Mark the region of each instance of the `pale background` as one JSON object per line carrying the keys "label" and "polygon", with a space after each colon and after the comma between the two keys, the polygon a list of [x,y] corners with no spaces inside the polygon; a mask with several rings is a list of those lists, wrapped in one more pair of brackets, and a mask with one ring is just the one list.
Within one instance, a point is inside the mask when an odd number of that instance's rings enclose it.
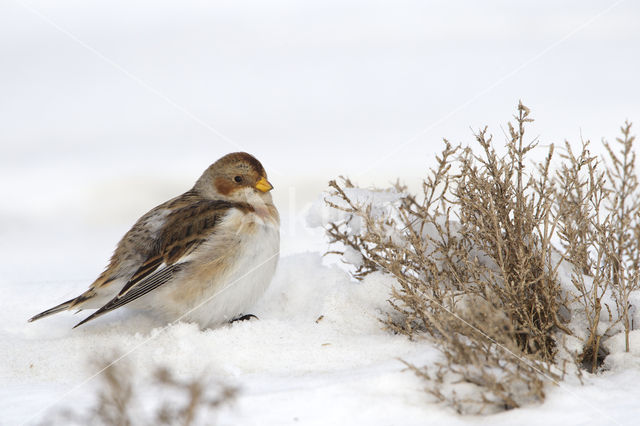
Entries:
{"label": "pale background", "polygon": [[268,170],[283,217],[283,253],[327,248],[320,236],[303,228],[304,206],[318,197],[328,180],[343,173],[363,185],[383,185],[397,177],[415,187],[446,136],[452,141],[472,143],[471,130],[489,124],[499,140],[519,98],[532,108],[536,123],[531,132],[544,144],[589,139],[613,138],[625,118],[640,123],[640,3],[635,1],[388,1],[316,1],[15,1],[0,3],[0,248],[2,281],[33,283],[77,280],[88,283],[101,270],[118,239],[139,216],[157,204],[189,188],[207,166],[225,153],[244,149],[259,158]]}

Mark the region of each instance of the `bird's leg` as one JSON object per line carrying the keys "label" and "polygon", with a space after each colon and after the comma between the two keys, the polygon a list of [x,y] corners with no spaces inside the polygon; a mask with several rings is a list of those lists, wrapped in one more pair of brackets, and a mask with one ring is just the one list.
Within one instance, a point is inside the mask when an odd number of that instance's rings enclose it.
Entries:
{"label": "bird's leg", "polygon": [[258,317],[252,314],[246,314],[235,318],[229,321],[229,323],[233,323],[239,321],[244,321],[252,319],[252,318],[259,319]]}

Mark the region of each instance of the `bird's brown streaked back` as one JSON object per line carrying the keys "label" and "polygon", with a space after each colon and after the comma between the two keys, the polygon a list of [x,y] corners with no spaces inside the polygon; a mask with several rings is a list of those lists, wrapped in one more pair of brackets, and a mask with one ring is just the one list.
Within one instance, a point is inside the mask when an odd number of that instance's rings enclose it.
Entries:
{"label": "bird's brown streaked back", "polygon": [[171,265],[194,249],[213,233],[216,226],[229,209],[236,208],[245,212],[253,211],[253,207],[245,203],[238,203],[220,200],[199,200],[176,210],[167,217],[164,231],[160,234],[147,258],[120,292],[119,296],[123,295],[132,286],[152,273],[162,264]]}

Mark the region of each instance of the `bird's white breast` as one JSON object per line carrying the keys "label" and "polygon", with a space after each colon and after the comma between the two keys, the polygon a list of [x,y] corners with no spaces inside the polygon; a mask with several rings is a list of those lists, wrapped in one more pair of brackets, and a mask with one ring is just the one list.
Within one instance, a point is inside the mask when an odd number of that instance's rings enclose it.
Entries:
{"label": "bird's white breast", "polygon": [[229,321],[243,314],[251,314],[250,309],[263,294],[268,286],[275,272],[279,256],[279,227],[277,222],[253,213],[244,213],[234,209],[223,219],[224,225],[184,261],[191,261],[192,267],[184,271],[183,278],[177,281],[169,290],[168,298],[162,295],[158,303],[163,304],[172,318],[196,322],[203,327],[212,327]]}

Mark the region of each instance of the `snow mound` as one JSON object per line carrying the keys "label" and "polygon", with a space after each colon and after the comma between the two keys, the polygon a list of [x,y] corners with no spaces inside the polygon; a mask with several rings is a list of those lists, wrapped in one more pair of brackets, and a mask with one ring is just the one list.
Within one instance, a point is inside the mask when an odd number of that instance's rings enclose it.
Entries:
{"label": "snow mound", "polygon": [[[354,204],[360,206],[368,206],[371,210],[372,217],[380,219],[394,215],[402,199],[407,194],[398,191],[394,188],[380,189],[348,188],[343,188],[345,193]],[[311,227],[325,227],[332,223],[348,221],[354,232],[356,233],[360,231],[361,225],[360,218],[356,217],[342,210],[329,206],[327,201],[339,207],[347,208],[348,206],[344,200],[338,196],[329,192],[324,192],[312,205],[307,214],[307,225]]]}
{"label": "snow mound", "polygon": [[[239,387],[238,401],[219,412],[218,421],[222,424],[264,425],[385,424],[477,424],[477,417],[459,417],[452,409],[436,404],[424,391],[424,383],[401,363],[401,359],[417,365],[431,364],[439,360],[439,353],[428,341],[412,341],[384,330],[381,320],[391,310],[388,300],[394,279],[381,273],[372,273],[359,283],[338,265],[328,265],[320,253],[300,253],[283,257],[271,286],[252,312],[260,318],[209,330],[201,330],[193,324],[179,323],[164,327],[151,317],[127,311],[114,312],[73,331],[77,318],[65,313],[33,323],[25,322],[32,314],[83,290],[88,283],[82,281],[21,283],[0,278],[6,302],[0,312],[0,371],[0,424],[37,424],[59,409],[72,407],[80,411],[91,404],[100,381],[94,359],[115,359],[115,354],[125,355],[124,360],[135,373],[133,378],[141,393],[154,402],[158,397],[147,387],[151,376],[158,367],[165,366],[182,379],[198,378]],[[633,332],[631,353],[623,354],[619,337],[610,341],[612,354],[606,359],[613,371],[599,376],[585,375],[585,387],[571,382],[549,387],[548,397],[543,404],[489,416],[482,420],[497,425],[526,424],[633,424],[640,414],[636,401],[640,398],[638,357],[640,336]],[[378,204],[377,215],[389,215],[404,195],[395,191],[364,191],[349,193],[360,201]],[[347,219],[343,212],[325,209],[319,200],[306,218],[310,224],[326,224],[335,217]],[[359,253],[346,253],[355,262]]]}
{"label": "snow mound", "polygon": [[[368,382],[362,389],[371,397],[380,397],[389,390],[383,383],[388,383],[404,396],[410,392],[412,400],[423,398],[419,382],[403,370],[399,357],[424,362],[436,353],[427,346],[390,334],[381,328],[380,318],[389,307],[387,300],[392,279],[376,273],[363,282],[354,282],[346,272],[335,266],[323,266],[321,254],[305,253],[283,258],[273,283],[253,312],[260,319],[236,323],[216,329],[202,331],[195,324],[179,323],[160,328],[153,318],[137,313],[106,316],[85,327],[71,330],[76,318],[65,313],[30,324],[26,322],[31,312],[60,297],[59,288],[45,287],[34,304],[14,307],[4,319],[1,336],[7,344],[0,348],[0,376],[5,386],[0,392],[0,412],[4,418],[1,423],[18,423],[30,418],[35,421],[47,414],[46,406],[67,407],[88,404],[90,392],[99,380],[93,380],[66,395],[61,390],[72,389],[96,372],[93,360],[126,353],[126,360],[133,368],[140,383],[148,379],[159,365],[169,367],[174,374],[187,378],[210,376],[241,388],[240,406],[246,398],[273,399],[274,395],[294,393],[301,389],[328,393],[322,397],[331,399],[337,383],[343,383],[346,388]],[[233,417],[260,419],[258,415],[232,410],[227,415]],[[18,300],[20,289],[9,286],[9,298]],[[30,389],[39,397],[25,400],[22,389]],[[337,391],[344,393],[342,384]],[[270,402],[261,409],[268,410]]]}

